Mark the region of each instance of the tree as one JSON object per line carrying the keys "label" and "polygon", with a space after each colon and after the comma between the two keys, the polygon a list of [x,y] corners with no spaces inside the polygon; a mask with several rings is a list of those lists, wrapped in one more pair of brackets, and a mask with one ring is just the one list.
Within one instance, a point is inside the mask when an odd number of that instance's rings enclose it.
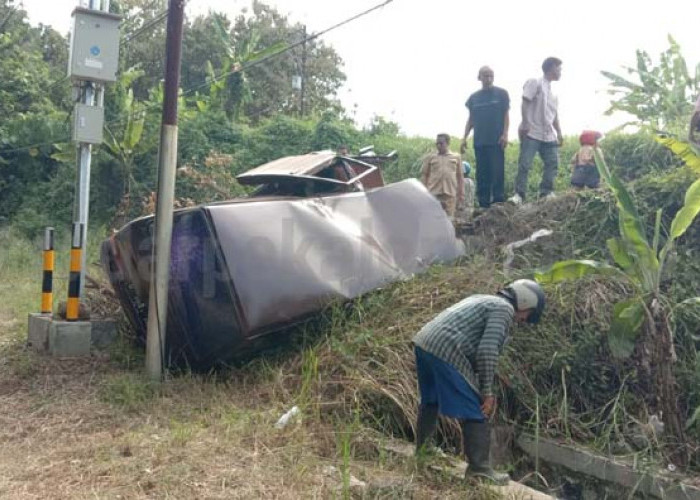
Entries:
{"label": "tree", "polygon": [[134,94],[137,99],[147,99],[149,90],[157,85],[164,78],[164,63],[166,32],[166,23],[163,14],[167,8],[167,0],[115,0],[112,4],[112,10],[124,16],[121,27],[122,41],[120,52],[120,65],[121,69],[136,67],[144,71],[144,76],[134,83]]}
{"label": "tree", "polygon": [[[245,71],[251,94],[251,100],[245,107],[245,115],[254,120],[271,116],[276,113],[295,114],[300,111],[299,92],[292,89],[292,76],[301,75],[303,57],[304,61],[305,94],[304,99],[306,113],[322,112],[330,107],[338,111],[342,109],[336,97],[336,92],[345,80],[345,75],[341,70],[342,60],[335,50],[317,39],[313,39]],[[305,31],[304,26],[298,23],[291,25],[286,17],[281,14],[275,9],[257,0],[252,5],[252,15],[246,16],[245,12],[236,18],[231,34],[232,46],[237,47],[249,44],[255,32],[256,43],[249,49],[258,52],[280,43],[291,45],[302,41]]]}
{"label": "tree", "polygon": [[[684,206],[677,212],[671,224],[665,244],[660,247],[662,209],[657,210],[652,243],[648,241],[644,223],[631,196],[622,182],[607,166],[601,157],[596,155],[598,170],[611,189],[617,202],[620,237],[607,240],[607,246],[615,264],[586,260],[569,260],[555,263],[549,270],[535,274],[539,282],[556,282],[592,274],[611,274],[619,277],[632,285],[634,292],[631,297],[615,304],[613,318],[608,335],[608,344],[613,355],[622,358],[628,357],[636,350],[642,374],[643,389],[650,395],[653,409],[661,414],[668,434],[676,440],[671,445],[672,452],[681,464],[688,460],[680,445],[684,442],[684,429],[682,411],[678,406],[678,393],[673,367],[676,357],[670,316],[672,307],[661,286],[666,263],[676,240],[684,234],[700,211],[700,178],[690,185],[686,193]],[[694,151],[683,148],[687,164],[700,173],[700,159]],[[681,142],[666,137],[661,142],[672,148],[681,149]]]}
{"label": "tree", "polygon": [[612,96],[611,105],[605,114],[611,114],[616,111],[623,111],[634,116],[637,124],[650,126],[658,130],[669,130],[677,132],[687,126],[687,120],[692,110],[692,103],[700,88],[700,64],[697,65],[693,75],[688,70],[687,64],[676,41],[669,35],[668,39],[670,47],[659,56],[659,63],[655,65],[648,53],[642,50],[636,50],[636,67],[624,67],[628,75],[633,75],[631,79],[606,71],[602,71],[603,75],[610,80],[608,94]]}
{"label": "tree", "polygon": [[[0,0],[0,193],[0,217],[10,215],[17,211],[26,196],[28,186],[47,180],[55,171],[56,164],[49,157],[52,151],[51,143],[69,138],[69,131],[65,113],[60,112],[56,105],[67,93],[67,89],[60,89],[56,86],[51,87],[50,82],[57,81],[49,61],[53,56],[49,56],[43,35],[49,36],[59,44],[55,33],[42,28],[33,28],[27,23],[26,13],[7,0]],[[47,92],[47,87],[55,92]]]}
{"label": "tree", "polygon": [[28,25],[25,11],[12,7],[8,0],[1,0],[0,9],[0,130],[3,122],[27,113],[52,111],[54,107],[45,90],[47,83],[51,81],[51,68],[45,59],[43,51],[42,29],[33,28]]}
{"label": "tree", "polygon": [[188,23],[184,31],[182,51],[182,61],[181,84],[184,89],[189,89],[199,86],[206,87],[207,79],[210,75],[209,67],[218,69],[223,67],[228,55],[231,44],[230,37],[231,23],[225,14],[210,11],[206,16],[198,16],[192,23]]}
{"label": "tree", "polygon": [[225,45],[220,57],[221,61],[220,73],[218,75],[209,59],[206,63],[206,72],[207,78],[205,82],[209,84],[209,94],[207,99],[196,99],[197,105],[200,110],[217,108],[224,110],[229,118],[238,121],[242,116],[246,106],[252,102],[252,94],[247,73],[245,67],[267,56],[273,56],[285,47],[281,42],[258,51],[260,35],[258,31],[253,29],[248,34],[248,38],[242,40],[234,47],[220,25],[218,25],[221,39],[226,43],[227,39],[231,45]]}

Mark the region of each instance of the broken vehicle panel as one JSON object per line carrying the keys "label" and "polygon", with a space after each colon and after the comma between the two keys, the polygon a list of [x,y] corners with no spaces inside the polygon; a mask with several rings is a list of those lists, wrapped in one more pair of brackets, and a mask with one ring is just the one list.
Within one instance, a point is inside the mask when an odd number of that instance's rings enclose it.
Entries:
{"label": "broken vehicle panel", "polygon": [[[165,357],[167,365],[202,369],[247,355],[259,348],[266,336],[304,319],[333,301],[351,299],[388,283],[407,278],[435,262],[453,260],[464,251],[454,236],[454,229],[436,200],[415,180],[407,180],[384,187],[304,198],[286,196],[238,199],[228,202],[207,204],[175,211],[172,237],[166,346]],[[139,335],[145,336],[154,222],[154,217],[148,216],[131,222],[103,244],[102,262],[130,321]]]}
{"label": "broken vehicle panel", "polygon": [[391,160],[391,157],[359,157],[339,156],[329,150],[302,155],[286,157],[267,163],[237,176],[236,178],[240,184],[260,186],[251,196],[266,196],[270,195],[306,197],[319,196],[336,193],[360,191],[385,185],[379,166],[384,162]]}

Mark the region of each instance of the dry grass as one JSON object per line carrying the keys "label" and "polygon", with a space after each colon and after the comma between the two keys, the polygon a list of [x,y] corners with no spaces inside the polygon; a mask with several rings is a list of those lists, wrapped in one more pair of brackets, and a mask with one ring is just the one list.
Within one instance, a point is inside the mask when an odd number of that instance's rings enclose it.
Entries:
{"label": "dry grass", "polygon": [[[302,340],[285,353],[263,356],[245,366],[205,376],[186,374],[170,379],[157,388],[141,378],[142,353],[121,345],[105,355],[82,361],[56,360],[25,351],[22,342],[26,309],[0,310],[0,495],[9,498],[338,498],[363,496],[351,485],[350,476],[366,482],[365,498],[484,498],[493,495],[445,475],[418,467],[415,461],[386,454],[381,445],[390,436],[411,438],[417,400],[410,339],[421,326],[441,310],[471,293],[493,293],[504,284],[499,247],[543,227],[556,228],[569,212],[584,221],[588,209],[578,197],[567,195],[520,212],[504,205],[480,217],[470,241],[475,254],[453,267],[434,267],[424,275],[365,296],[349,307],[331,306],[317,325],[298,328]],[[632,394],[620,388],[629,367],[609,359],[604,342],[613,301],[625,293],[624,284],[594,280],[548,288],[550,308],[541,326],[515,330],[501,370],[501,419],[572,440],[608,439],[624,439],[624,426],[615,419],[636,409]],[[532,245],[516,254],[517,273],[575,247],[557,234],[551,244]],[[110,291],[98,288],[92,293],[93,309],[107,315],[115,310]],[[282,430],[273,428],[277,418],[294,405],[301,406],[303,419]],[[458,430],[453,422],[443,422],[440,429],[449,447],[458,442]]]}
{"label": "dry grass", "polygon": [[322,401],[305,405],[302,419],[279,431],[273,427],[280,415],[299,400],[300,394],[294,390],[298,376],[292,373],[294,361],[284,366],[238,370],[219,377],[186,375],[168,380],[158,388],[147,383],[138,372],[122,369],[106,356],[82,360],[57,360],[27,352],[16,342],[3,346],[0,391],[0,494],[4,498],[329,498],[361,495],[355,487],[343,487],[343,477],[354,477],[367,483],[364,498],[483,498],[471,487],[429,471],[416,471],[415,462],[383,454],[378,444],[384,438],[360,423],[330,416]]}
{"label": "dry grass", "polygon": [[[208,376],[184,374],[155,387],[141,376],[142,352],[120,344],[111,351],[85,360],[53,359],[25,349],[26,316],[38,303],[40,252],[37,245],[9,238],[0,243],[0,267],[5,277],[0,295],[0,498],[338,498],[363,496],[367,498],[482,498],[481,490],[427,470],[417,470],[414,461],[387,455],[378,444],[386,438],[357,418],[359,406],[347,407],[348,399],[338,396],[344,389],[325,395],[326,381],[333,379],[333,371],[326,373],[326,364],[311,373],[310,363],[328,344],[329,338],[301,353],[296,351],[282,357],[262,358],[246,367]],[[112,293],[98,282],[87,287],[93,313],[103,316],[117,312]],[[273,427],[279,416],[296,403],[303,407],[303,419],[280,431]],[[367,483],[362,492],[351,481],[352,477]],[[56,301],[63,295],[59,285]]]}

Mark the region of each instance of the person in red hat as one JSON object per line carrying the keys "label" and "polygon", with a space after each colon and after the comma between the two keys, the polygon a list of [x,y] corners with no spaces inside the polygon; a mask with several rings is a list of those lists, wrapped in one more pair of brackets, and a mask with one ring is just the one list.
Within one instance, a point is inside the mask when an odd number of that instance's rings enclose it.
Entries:
{"label": "person in red hat", "polygon": [[595,156],[596,150],[602,159],[602,151],[597,147],[597,142],[603,135],[596,131],[586,130],[581,133],[579,139],[581,147],[573,156],[570,163],[572,171],[571,184],[575,189],[581,189],[585,187],[592,188],[598,188],[600,181],[600,176],[596,164]]}

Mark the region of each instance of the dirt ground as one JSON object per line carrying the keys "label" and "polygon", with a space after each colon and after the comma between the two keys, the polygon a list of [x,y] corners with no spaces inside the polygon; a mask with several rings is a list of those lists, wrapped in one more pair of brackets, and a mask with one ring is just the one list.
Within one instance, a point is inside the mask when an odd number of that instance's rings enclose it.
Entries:
{"label": "dirt ground", "polygon": [[28,351],[17,340],[17,328],[8,329],[6,318],[0,335],[3,339],[0,376],[0,497],[16,499],[115,498],[427,498],[489,498],[492,494],[429,470],[418,470],[413,460],[386,454],[379,445],[383,437],[359,425],[319,418],[322,408],[304,407],[300,418],[281,430],[274,427],[275,422],[292,405],[296,395],[287,393],[282,382],[286,374],[274,369],[239,372],[224,379],[186,375],[168,380],[159,387],[151,386],[134,367],[140,362],[128,359],[128,352],[97,355],[85,360],[54,359]]}

